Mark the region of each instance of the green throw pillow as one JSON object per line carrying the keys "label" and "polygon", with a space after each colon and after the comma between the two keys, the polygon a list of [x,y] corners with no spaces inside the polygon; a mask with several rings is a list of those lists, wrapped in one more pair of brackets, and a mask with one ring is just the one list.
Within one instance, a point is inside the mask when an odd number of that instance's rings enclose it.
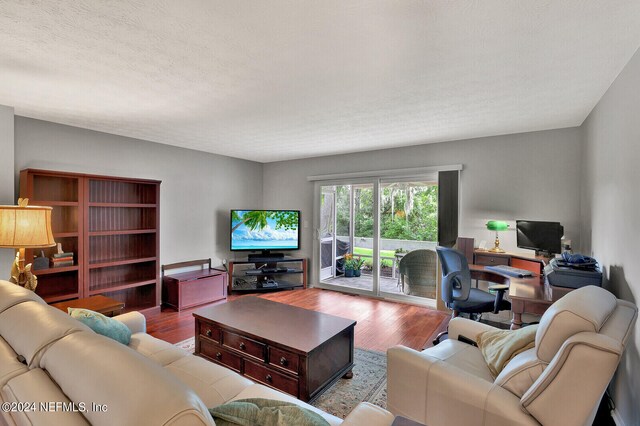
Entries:
{"label": "green throw pillow", "polygon": [[233,425],[250,426],[286,426],[290,425],[303,426],[329,426],[329,424],[322,416],[310,410],[289,402],[259,398],[239,400],[218,406],[209,410],[217,426],[229,426]]}
{"label": "green throw pillow", "polygon": [[128,346],[131,338],[131,331],[126,325],[114,319],[105,316],[97,312],[86,309],[76,308],[68,308],[68,313],[74,318],[85,324],[95,332],[102,335],[117,341]]}

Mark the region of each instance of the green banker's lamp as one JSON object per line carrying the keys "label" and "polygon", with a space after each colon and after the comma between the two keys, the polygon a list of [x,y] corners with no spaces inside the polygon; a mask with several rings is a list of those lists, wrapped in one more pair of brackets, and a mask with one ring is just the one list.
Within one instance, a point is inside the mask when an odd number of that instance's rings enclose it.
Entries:
{"label": "green banker's lamp", "polygon": [[500,243],[498,233],[500,231],[504,231],[508,229],[509,225],[504,221],[491,220],[487,222],[486,226],[488,230],[496,232],[495,244],[494,248],[488,250],[489,252],[498,253],[505,253],[505,250],[500,248]]}

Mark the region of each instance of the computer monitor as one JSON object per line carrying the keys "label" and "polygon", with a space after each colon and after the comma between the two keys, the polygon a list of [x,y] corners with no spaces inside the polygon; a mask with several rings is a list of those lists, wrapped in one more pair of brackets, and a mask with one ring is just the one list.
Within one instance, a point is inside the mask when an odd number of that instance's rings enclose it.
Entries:
{"label": "computer monitor", "polygon": [[550,255],[561,252],[561,240],[564,234],[564,227],[558,222],[552,222],[521,220],[516,220],[517,242],[517,247],[535,250],[537,255],[540,252],[544,252]]}

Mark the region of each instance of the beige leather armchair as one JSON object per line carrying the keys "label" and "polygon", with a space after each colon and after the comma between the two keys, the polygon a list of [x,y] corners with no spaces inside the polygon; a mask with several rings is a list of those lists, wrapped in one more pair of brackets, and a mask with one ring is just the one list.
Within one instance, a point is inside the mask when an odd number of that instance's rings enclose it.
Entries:
{"label": "beige leather armchair", "polygon": [[596,286],[587,286],[572,292],[553,304],[542,317],[535,339],[535,347],[514,357],[497,377],[492,376],[478,348],[458,341],[459,334],[474,340],[478,334],[494,327],[461,318],[452,319],[449,326],[449,339],[432,348],[419,352],[399,345],[388,350],[388,408],[394,415],[402,415],[431,426],[456,425],[591,425],[600,400],[616,369],[637,315],[637,307],[631,303],[617,299],[609,292]]}

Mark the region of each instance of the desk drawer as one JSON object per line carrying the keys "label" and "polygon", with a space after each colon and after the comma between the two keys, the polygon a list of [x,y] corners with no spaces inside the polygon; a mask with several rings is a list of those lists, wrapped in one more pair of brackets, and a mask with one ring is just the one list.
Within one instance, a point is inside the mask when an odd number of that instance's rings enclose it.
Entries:
{"label": "desk drawer", "polygon": [[296,397],[298,396],[298,380],[275,371],[265,366],[249,361],[245,361],[245,366],[244,375],[260,383],[273,387]]}
{"label": "desk drawer", "polygon": [[212,360],[217,362],[239,373],[241,372],[242,361],[241,357],[229,351],[223,349],[219,346],[203,339],[201,339],[200,350],[201,354]]}
{"label": "desk drawer", "polygon": [[490,254],[475,254],[475,264],[480,265],[490,266],[497,265],[510,265],[510,256],[502,256]]}
{"label": "desk drawer", "polygon": [[265,361],[265,351],[266,345],[231,332],[222,330],[222,333],[224,346],[254,357],[262,361]]}

